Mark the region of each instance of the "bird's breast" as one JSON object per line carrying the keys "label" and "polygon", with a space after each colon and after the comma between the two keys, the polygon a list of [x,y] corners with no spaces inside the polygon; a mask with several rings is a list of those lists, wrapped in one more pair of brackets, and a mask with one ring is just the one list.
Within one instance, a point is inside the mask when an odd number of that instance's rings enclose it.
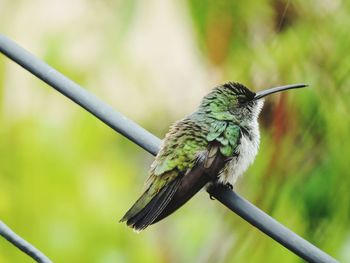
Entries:
{"label": "bird's breast", "polygon": [[225,166],[222,173],[219,176],[219,182],[224,184],[229,183],[233,186],[236,181],[247,169],[253,162],[257,154],[260,141],[260,135],[257,123],[249,130],[249,134],[243,133],[241,137],[240,142],[236,150],[236,154]]}

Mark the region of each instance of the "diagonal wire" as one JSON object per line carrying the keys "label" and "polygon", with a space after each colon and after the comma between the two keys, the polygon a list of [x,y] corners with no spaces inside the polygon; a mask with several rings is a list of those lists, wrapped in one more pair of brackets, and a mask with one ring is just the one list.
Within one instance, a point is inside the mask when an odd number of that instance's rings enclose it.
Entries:
{"label": "diagonal wire", "polygon": [[[120,133],[153,155],[156,155],[159,149],[161,140],[150,133],[112,108],[101,100],[30,53],[5,36],[0,34],[0,51],[6,56],[11,59],[61,93],[84,108],[116,131]],[[309,262],[320,263],[333,263],[338,262],[332,257],[299,236],[281,224],[236,193],[220,186],[214,186],[208,189],[209,193],[224,205],[254,226],[284,246],[297,255]]]}
{"label": "diagonal wire", "polygon": [[30,256],[31,257],[38,262],[43,263],[51,263],[52,261],[48,258],[41,252],[32,245],[18,235],[14,232],[4,223],[0,220],[0,235],[2,236],[19,249]]}

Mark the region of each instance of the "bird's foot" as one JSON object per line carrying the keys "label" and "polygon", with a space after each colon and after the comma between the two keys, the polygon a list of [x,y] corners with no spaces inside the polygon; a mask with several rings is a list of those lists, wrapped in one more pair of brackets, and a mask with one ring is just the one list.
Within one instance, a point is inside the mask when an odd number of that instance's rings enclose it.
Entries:
{"label": "bird's foot", "polygon": [[[231,190],[232,192],[233,188],[233,185],[229,183],[224,184],[216,182],[216,183],[213,184],[220,187],[225,187]],[[209,196],[211,200],[215,200],[215,199],[210,193]]]}

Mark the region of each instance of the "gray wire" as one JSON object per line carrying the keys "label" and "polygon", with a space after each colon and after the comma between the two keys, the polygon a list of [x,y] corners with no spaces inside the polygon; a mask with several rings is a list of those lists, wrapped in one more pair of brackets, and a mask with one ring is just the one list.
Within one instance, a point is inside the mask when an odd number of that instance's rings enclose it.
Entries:
{"label": "gray wire", "polygon": [[[101,100],[90,93],[86,90],[19,46],[14,42],[0,33],[0,50],[4,55],[8,57],[64,95],[81,106],[101,120],[116,131],[120,133],[153,155],[156,155],[160,146],[160,139],[156,137],[135,123],[113,109]],[[310,262],[332,263],[337,262],[336,260],[321,250],[288,229],[240,196],[232,191],[224,190],[219,187],[211,187],[210,194],[231,210],[284,246],[302,258]]]}
{"label": "gray wire", "polygon": [[23,251],[23,252],[27,254],[38,262],[43,263],[51,263],[52,261],[48,258],[41,252],[32,245],[18,235],[9,228],[5,223],[0,220],[0,235],[2,236],[19,249]]}
{"label": "gray wire", "polygon": [[254,226],[278,242],[285,247],[309,262],[318,263],[331,263],[339,262],[312,244],[305,240],[289,229],[240,196],[226,187],[218,186],[208,188],[208,193],[213,196],[219,201],[232,211],[234,212]]}

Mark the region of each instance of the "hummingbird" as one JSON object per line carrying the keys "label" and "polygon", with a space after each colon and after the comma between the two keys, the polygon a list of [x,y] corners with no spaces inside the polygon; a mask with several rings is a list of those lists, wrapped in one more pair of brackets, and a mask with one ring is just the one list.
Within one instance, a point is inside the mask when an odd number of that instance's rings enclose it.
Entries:
{"label": "hummingbird", "polygon": [[295,84],[276,87],[268,89],[255,93],[242,84],[235,82],[228,82],[215,88],[203,98],[197,110],[191,114],[173,124],[163,140],[159,151],[150,168],[148,178],[145,183],[145,190],[141,196],[119,221],[124,222],[136,231],[140,231],[164,218],[176,210],[185,203],[202,188],[215,184],[223,185],[232,189],[235,182],[247,169],[253,162],[258,151],[260,140],[258,117],[264,104],[264,97],[274,93],[291,89],[307,87],[305,84]]}

